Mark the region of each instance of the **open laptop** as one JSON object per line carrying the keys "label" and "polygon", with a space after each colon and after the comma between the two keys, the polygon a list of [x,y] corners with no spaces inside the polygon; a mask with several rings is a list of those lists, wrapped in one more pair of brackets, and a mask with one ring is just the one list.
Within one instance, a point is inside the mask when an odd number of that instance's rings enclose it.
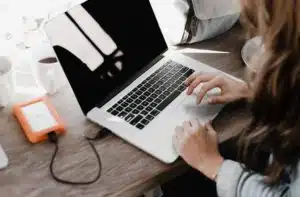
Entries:
{"label": "open laptop", "polygon": [[196,72],[220,72],[206,65],[178,53],[170,53],[160,29],[149,0],[129,1],[108,1],[90,0],[54,18],[45,25],[45,30],[50,40],[84,114],[92,121],[108,129],[121,138],[162,161],[166,163],[172,163],[179,157],[173,148],[172,139],[175,127],[179,125],[185,120],[198,119],[203,122],[213,119],[220,110],[222,106],[202,104],[196,106],[196,96],[186,96],[183,83],[187,77]]}

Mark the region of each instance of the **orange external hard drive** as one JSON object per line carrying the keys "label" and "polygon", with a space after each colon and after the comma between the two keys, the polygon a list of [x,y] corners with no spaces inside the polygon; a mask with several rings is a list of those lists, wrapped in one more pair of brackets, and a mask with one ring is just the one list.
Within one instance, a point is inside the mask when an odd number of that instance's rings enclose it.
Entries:
{"label": "orange external hard drive", "polygon": [[65,131],[64,123],[59,116],[54,107],[45,96],[26,103],[17,104],[13,107],[13,111],[21,126],[28,140],[32,143],[36,143],[41,142],[49,138],[48,137],[47,134],[51,132],[55,132],[58,134],[64,133]]}

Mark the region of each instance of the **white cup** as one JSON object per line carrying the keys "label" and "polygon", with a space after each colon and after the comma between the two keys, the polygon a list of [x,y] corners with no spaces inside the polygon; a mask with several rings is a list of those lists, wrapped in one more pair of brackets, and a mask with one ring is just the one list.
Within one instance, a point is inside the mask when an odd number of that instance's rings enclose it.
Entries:
{"label": "white cup", "polygon": [[66,78],[60,64],[57,59],[56,57],[50,56],[39,60],[37,64],[37,72],[39,80],[42,86],[44,87],[48,94],[52,95],[58,92],[66,83]]}
{"label": "white cup", "polygon": [[35,47],[36,48],[32,51],[33,55],[33,58],[36,64],[36,72],[38,80],[40,83],[44,88],[48,94],[52,95],[56,93],[63,87],[67,84],[67,79],[62,68],[50,43],[44,43],[40,45]]}
{"label": "white cup", "polygon": [[9,104],[13,92],[12,87],[12,64],[9,58],[8,57],[0,56],[0,107],[4,107]]}

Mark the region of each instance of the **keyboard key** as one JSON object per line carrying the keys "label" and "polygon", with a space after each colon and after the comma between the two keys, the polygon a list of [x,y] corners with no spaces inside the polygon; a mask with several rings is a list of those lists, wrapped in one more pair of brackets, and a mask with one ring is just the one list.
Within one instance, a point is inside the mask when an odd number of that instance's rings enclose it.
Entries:
{"label": "keyboard key", "polygon": [[135,104],[140,104],[142,101],[140,99],[136,99],[138,100],[135,100]]}
{"label": "keyboard key", "polygon": [[153,101],[153,98],[149,97],[145,100],[150,103],[151,102]]}
{"label": "keyboard key", "polygon": [[134,114],[139,114],[140,111],[136,109],[131,112]]}
{"label": "keyboard key", "polygon": [[143,102],[142,103],[143,106],[148,106],[150,104],[146,101],[145,101]]}
{"label": "keyboard key", "polygon": [[127,95],[122,98],[122,99],[126,100],[129,96]]}
{"label": "keyboard key", "polygon": [[113,115],[116,115],[120,112],[115,110],[114,110],[110,113]]}
{"label": "keyboard key", "polygon": [[126,102],[125,102],[120,105],[125,108],[129,105],[127,102]]}
{"label": "keyboard key", "polygon": [[135,116],[132,114],[128,114],[130,115],[126,116],[125,120],[128,122],[130,122]]}
{"label": "keyboard key", "polygon": [[135,99],[138,97],[136,94],[133,94],[130,98],[134,100]]}
{"label": "keyboard key", "polygon": [[136,116],[130,123],[130,124],[135,125],[144,117],[140,115]]}
{"label": "keyboard key", "polygon": [[184,75],[184,77],[180,77],[179,80],[179,81],[183,82],[187,79]]}
{"label": "keyboard key", "polygon": [[146,87],[142,87],[141,86],[140,91],[144,91],[143,92],[147,90],[147,88]]}
{"label": "keyboard key", "polygon": [[146,111],[150,112],[151,110],[152,112],[153,108],[149,106],[149,107],[146,108]]}
{"label": "keyboard key", "polygon": [[158,90],[162,91],[162,93],[165,89],[164,85],[163,87],[162,85]]}
{"label": "keyboard key", "polygon": [[125,108],[122,107],[120,106],[116,108],[116,110],[121,111]]}
{"label": "keyboard key", "polygon": [[146,96],[142,95],[138,98],[143,101],[144,100],[147,98]]}
{"label": "keyboard key", "polygon": [[179,72],[183,74],[187,72],[186,71],[190,70],[186,67],[185,67],[183,68],[179,71]]}
{"label": "keyboard key", "polygon": [[109,108],[107,112],[111,113],[113,110],[113,108],[110,108],[110,110]]}
{"label": "keyboard key", "polygon": [[178,91],[182,92],[183,91],[187,88],[186,86],[182,85],[181,84],[178,88]]}
{"label": "keyboard key", "polygon": [[134,92],[138,91],[138,89],[137,87],[135,88],[130,92]]}
{"label": "keyboard key", "polygon": [[155,118],[151,115],[147,115],[146,118],[146,119],[150,121],[154,119]]}
{"label": "keyboard key", "polygon": [[157,110],[154,110],[149,114],[155,117],[156,116],[161,112]]}
{"label": "keyboard key", "polygon": [[140,95],[144,92],[141,91],[137,91],[136,94],[138,95]]}
{"label": "keyboard key", "polygon": [[169,73],[165,75],[167,78],[171,78],[173,75],[170,73]]}
{"label": "keyboard key", "polygon": [[[172,83],[170,82],[166,82],[164,85],[164,87],[168,87],[172,85]],[[170,81],[171,81],[171,80],[170,79]]]}
{"label": "keyboard key", "polygon": [[131,91],[129,94],[126,95],[130,96],[134,94],[135,93]]}
{"label": "keyboard key", "polygon": [[130,112],[132,111],[132,108],[128,107],[124,110],[129,113]]}
{"label": "keyboard key", "polygon": [[114,108],[114,109],[118,107],[118,105],[116,104],[111,107]]}
{"label": "keyboard key", "polygon": [[140,84],[135,88],[140,89],[142,86],[142,84]]}
{"label": "keyboard key", "polygon": [[140,122],[144,125],[148,125],[149,123],[150,122],[146,119],[144,119]]}
{"label": "keyboard key", "polygon": [[153,94],[149,96],[153,99],[157,98],[158,95],[154,93],[155,94]]}
{"label": "keyboard key", "polygon": [[154,84],[152,87],[155,89],[157,89],[159,86],[160,85]]}
{"label": "keyboard key", "polygon": [[159,100],[160,99],[164,100],[166,97],[166,96],[162,94],[159,96]]}
{"label": "keyboard key", "polygon": [[146,93],[145,91],[143,95],[148,96],[151,94],[151,93],[147,91]]}
{"label": "keyboard key", "polygon": [[158,81],[156,84],[159,86],[163,84],[163,81]]}
{"label": "keyboard key", "polygon": [[147,91],[152,92],[154,92],[156,90],[152,88],[148,88],[150,89]]}
{"label": "keyboard key", "polygon": [[161,111],[165,108],[174,100],[182,93],[180,92],[176,90],[177,91],[175,91],[169,96],[159,105],[158,104],[157,109]]}
{"label": "keyboard key", "polygon": [[168,96],[171,92],[167,90],[163,92],[163,95]]}
{"label": "keyboard key", "polygon": [[143,86],[147,88],[151,87],[151,84],[147,83]]}
{"label": "keyboard key", "polygon": [[156,103],[151,103],[150,106],[154,108],[159,104]]}
{"label": "keyboard key", "polygon": [[143,129],[145,126],[144,125],[139,123],[138,125],[137,123],[136,127],[139,129]]}
{"label": "keyboard key", "polygon": [[176,73],[174,76],[175,79],[173,81],[178,79],[183,75],[180,73]]}
{"label": "keyboard key", "polygon": [[118,101],[117,104],[122,104],[124,101],[124,99],[122,99]]}
{"label": "keyboard key", "polygon": [[168,88],[167,91],[172,92],[176,89],[175,88],[171,86],[171,87]]}
{"label": "keyboard key", "polygon": [[140,105],[136,108],[141,111],[142,110],[144,109],[144,106]]}
{"label": "keyboard key", "polygon": [[121,118],[125,118],[126,117],[128,113],[124,112],[121,112],[121,113],[117,115]]}
{"label": "keyboard key", "polygon": [[158,95],[162,93],[162,91],[160,90],[156,90],[155,93],[156,94]]}
{"label": "keyboard key", "polygon": [[126,102],[131,103],[134,101],[130,98],[129,97],[126,101]]}
{"label": "keyboard key", "polygon": [[190,69],[183,75],[187,77],[188,77],[195,72],[193,71],[195,70]]}
{"label": "keyboard key", "polygon": [[162,100],[158,98],[153,101],[157,103],[163,102],[162,101]]}
{"label": "keyboard key", "polygon": [[129,105],[131,106],[129,107],[133,108],[137,107],[137,104],[133,103]]}
{"label": "keyboard key", "polygon": [[[174,83],[178,86],[180,85],[184,82],[182,81],[180,81],[178,80]],[[184,79],[184,81],[185,81],[185,80]]]}
{"label": "keyboard key", "polygon": [[149,112],[145,110],[141,112],[141,116],[142,115],[146,116],[148,113]]}
{"label": "keyboard key", "polygon": [[162,78],[162,81],[167,81],[169,78],[165,76],[165,77]]}

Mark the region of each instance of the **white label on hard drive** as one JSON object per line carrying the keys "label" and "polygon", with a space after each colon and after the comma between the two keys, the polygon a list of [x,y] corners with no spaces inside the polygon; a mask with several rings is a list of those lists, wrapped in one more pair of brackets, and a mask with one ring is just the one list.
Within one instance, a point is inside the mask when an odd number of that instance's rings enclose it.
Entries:
{"label": "white label on hard drive", "polygon": [[57,123],[55,119],[52,115],[47,106],[44,102],[39,102],[32,104],[24,107],[23,106],[22,111],[26,118],[29,124],[33,131],[34,132],[39,132],[46,129],[53,127],[57,125]]}

